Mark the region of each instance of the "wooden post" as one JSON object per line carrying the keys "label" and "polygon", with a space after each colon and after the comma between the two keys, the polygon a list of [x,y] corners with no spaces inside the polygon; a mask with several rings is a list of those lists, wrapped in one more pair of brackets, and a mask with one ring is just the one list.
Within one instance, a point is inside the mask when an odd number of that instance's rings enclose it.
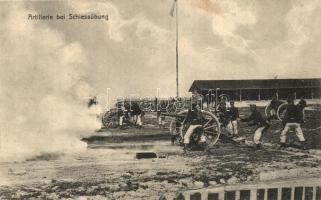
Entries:
{"label": "wooden post", "polygon": [[260,95],[260,88],[258,91],[258,101],[260,101],[261,100]]}
{"label": "wooden post", "polygon": [[292,187],[291,190],[291,200],[294,200],[295,192],[295,187]]}
{"label": "wooden post", "polygon": [[253,200],[257,200],[257,190],[255,189],[251,189],[250,195],[250,199]]}
{"label": "wooden post", "polygon": [[268,189],[266,187],[264,190],[264,200],[268,200]]}
{"label": "wooden post", "polygon": [[281,200],[282,196],[282,189],[280,186],[277,191],[277,199],[280,200]]}
{"label": "wooden post", "polygon": [[317,187],[315,186],[314,185],[313,190],[312,199],[315,200],[316,200],[316,191]]}
{"label": "wooden post", "polygon": [[240,88],[239,100],[242,101],[242,90]]}
{"label": "wooden post", "polygon": [[240,200],[240,190],[236,190],[238,191],[235,191],[235,200]]}

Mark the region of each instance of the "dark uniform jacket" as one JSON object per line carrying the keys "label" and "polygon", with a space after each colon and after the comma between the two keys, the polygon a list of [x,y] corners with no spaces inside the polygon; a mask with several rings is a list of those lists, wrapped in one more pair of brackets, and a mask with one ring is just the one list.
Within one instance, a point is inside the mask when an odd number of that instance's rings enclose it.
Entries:
{"label": "dark uniform jacket", "polygon": [[301,116],[302,111],[301,111],[299,106],[293,105],[288,105],[286,110],[285,115],[283,122],[284,123],[301,123],[302,121],[302,114]]}
{"label": "dark uniform jacket", "polygon": [[270,104],[271,109],[275,109],[275,111],[278,107],[280,103],[278,100],[274,99],[273,98]]}
{"label": "dark uniform jacket", "polygon": [[234,107],[231,107],[228,113],[229,113],[229,114],[231,121],[234,121],[238,119],[239,117],[239,113],[238,108]]}
{"label": "dark uniform jacket", "polygon": [[226,126],[230,121],[230,119],[229,112],[227,111],[225,106],[219,106],[217,110],[217,114],[219,118],[219,122],[221,123],[223,127],[227,127]]}
{"label": "dark uniform jacket", "polygon": [[269,126],[269,124],[266,119],[262,116],[260,112],[256,110],[254,110],[251,115],[247,118],[240,120],[243,122],[248,122],[253,121],[253,123],[249,125],[257,125],[259,127],[265,126]]}
{"label": "dark uniform jacket", "polygon": [[189,110],[186,117],[186,122],[191,124],[192,125],[203,125],[204,121],[204,119],[201,111],[193,110],[194,111],[190,110]]}
{"label": "dark uniform jacket", "polygon": [[297,105],[300,110],[303,111],[306,106],[307,108],[307,102],[305,100],[301,99]]}
{"label": "dark uniform jacket", "polygon": [[142,114],[142,111],[139,106],[138,103],[134,102],[131,106],[131,114],[132,116],[137,115],[138,115]]}

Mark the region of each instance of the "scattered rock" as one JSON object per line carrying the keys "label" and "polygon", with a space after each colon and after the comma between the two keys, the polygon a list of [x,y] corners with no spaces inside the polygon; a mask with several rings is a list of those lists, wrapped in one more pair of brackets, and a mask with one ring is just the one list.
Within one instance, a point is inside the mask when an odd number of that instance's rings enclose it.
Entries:
{"label": "scattered rock", "polygon": [[204,187],[204,183],[200,181],[195,181],[194,184],[194,189],[203,188]]}
{"label": "scattered rock", "polygon": [[189,188],[192,188],[193,187],[193,183],[191,179],[180,179],[179,182],[180,184],[181,182],[182,186]]}
{"label": "scattered rock", "polygon": [[120,183],[119,186],[120,190],[123,191],[128,191],[129,189],[128,185],[125,183]]}
{"label": "scattered rock", "polygon": [[56,191],[59,187],[60,186],[55,186],[51,188],[52,191]]}
{"label": "scattered rock", "polygon": [[77,194],[81,194],[79,195],[85,194],[86,191],[84,187],[80,186],[82,187],[78,187],[76,190]]}
{"label": "scattered rock", "polygon": [[247,181],[251,181],[254,180],[253,176],[248,176],[247,179]]}
{"label": "scattered rock", "polygon": [[227,182],[230,184],[236,184],[238,181],[238,179],[234,176],[230,178],[230,180],[229,178]]}
{"label": "scattered rock", "polygon": [[227,182],[222,178],[218,181],[222,184],[225,184]]}
{"label": "scattered rock", "polygon": [[59,196],[58,195],[54,193],[51,193],[47,195],[47,199],[59,199]]}
{"label": "scattered rock", "polygon": [[216,186],[217,184],[217,182],[215,181],[209,181],[209,185],[212,186]]}
{"label": "scattered rock", "polygon": [[126,173],[121,176],[127,179],[131,178],[132,175],[130,173]]}
{"label": "scattered rock", "polygon": [[120,186],[118,185],[111,185],[110,184],[109,189],[111,192],[116,192],[120,190]]}

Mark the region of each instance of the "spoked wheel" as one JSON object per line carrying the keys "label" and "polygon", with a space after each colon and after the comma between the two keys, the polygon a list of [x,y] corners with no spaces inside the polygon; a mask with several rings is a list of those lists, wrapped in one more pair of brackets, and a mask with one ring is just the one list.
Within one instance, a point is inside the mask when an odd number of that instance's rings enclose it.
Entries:
{"label": "spoked wheel", "polygon": [[149,102],[144,101],[139,104],[141,105],[139,105],[141,110],[145,112],[150,112],[155,110],[156,108],[155,104],[150,102]]}
{"label": "spoked wheel", "polygon": [[[272,110],[270,102],[265,108],[265,115],[268,119],[271,115],[271,108]],[[282,100],[278,100],[278,105],[277,103],[278,109],[282,104],[286,103],[286,102]],[[279,111],[276,110],[277,113]],[[277,116],[278,118],[280,120],[278,116]],[[277,114],[276,112],[276,116]]]}
{"label": "spoked wheel", "polygon": [[229,95],[225,94],[221,94],[220,96],[219,94],[219,98],[220,102],[228,102],[230,98]]}
{"label": "spoked wheel", "polygon": [[202,111],[204,117],[206,121],[203,126],[204,135],[206,138],[206,144],[207,148],[211,147],[216,144],[219,138],[221,132],[220,128],[220,124],[218,119],[215,115],[210,112],[206,111]]}
{"label": "spoked wheel", "polygon": [[[202,130],[204,134],[205,138],[205,144],[206,148],[212,147],[215,143],[216,144],[219,138],[221,132],[220,128],[220,124],[218,119],[215,115],[210,112],[202,110],[203,118],[204,116],[205,120]],[[187,130],[186,123],[183,121],[179,122],[178,119],[173,118],[170,124],[170,133],[174,136],[179,136],[183,138],[185,133]],[[180,115],[187,115],[188,110],[185,110],[178,113]]]}
{"label": "spoked wheel", "polygon": [[284,103],[280,105],[277,110],[277,118],[282,121],[284,119],[285,115],[285,114],[287,107],[288,104],[286,103]]}
{"label": "spoked wheel", "polygon": [[104,127],[109,128],[113,128],[117,127],[118,123],[118,116],[117,112],[111,111],[107,111],[107,113],[106,111],[102,117],[102,122],[104,126]]}
{"label": "spoked wheel", "polygon": [[175,113],[177,110],[175,104],[168,104],[167,108],[166,109],[167,112],[170,113]]}

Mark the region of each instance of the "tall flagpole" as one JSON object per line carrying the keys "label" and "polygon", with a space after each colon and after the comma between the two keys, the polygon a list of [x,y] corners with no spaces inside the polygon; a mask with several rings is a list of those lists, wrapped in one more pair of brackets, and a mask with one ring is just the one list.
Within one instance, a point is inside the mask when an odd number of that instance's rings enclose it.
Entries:
{"label": "tall flagpole", "polygon": [[174,0],[176,1],[176,5],[175,9],[176,13],[176,96],[178,99],[179,95],[179,69],[178,64],[179,66],[178,53],[178,0]]}

